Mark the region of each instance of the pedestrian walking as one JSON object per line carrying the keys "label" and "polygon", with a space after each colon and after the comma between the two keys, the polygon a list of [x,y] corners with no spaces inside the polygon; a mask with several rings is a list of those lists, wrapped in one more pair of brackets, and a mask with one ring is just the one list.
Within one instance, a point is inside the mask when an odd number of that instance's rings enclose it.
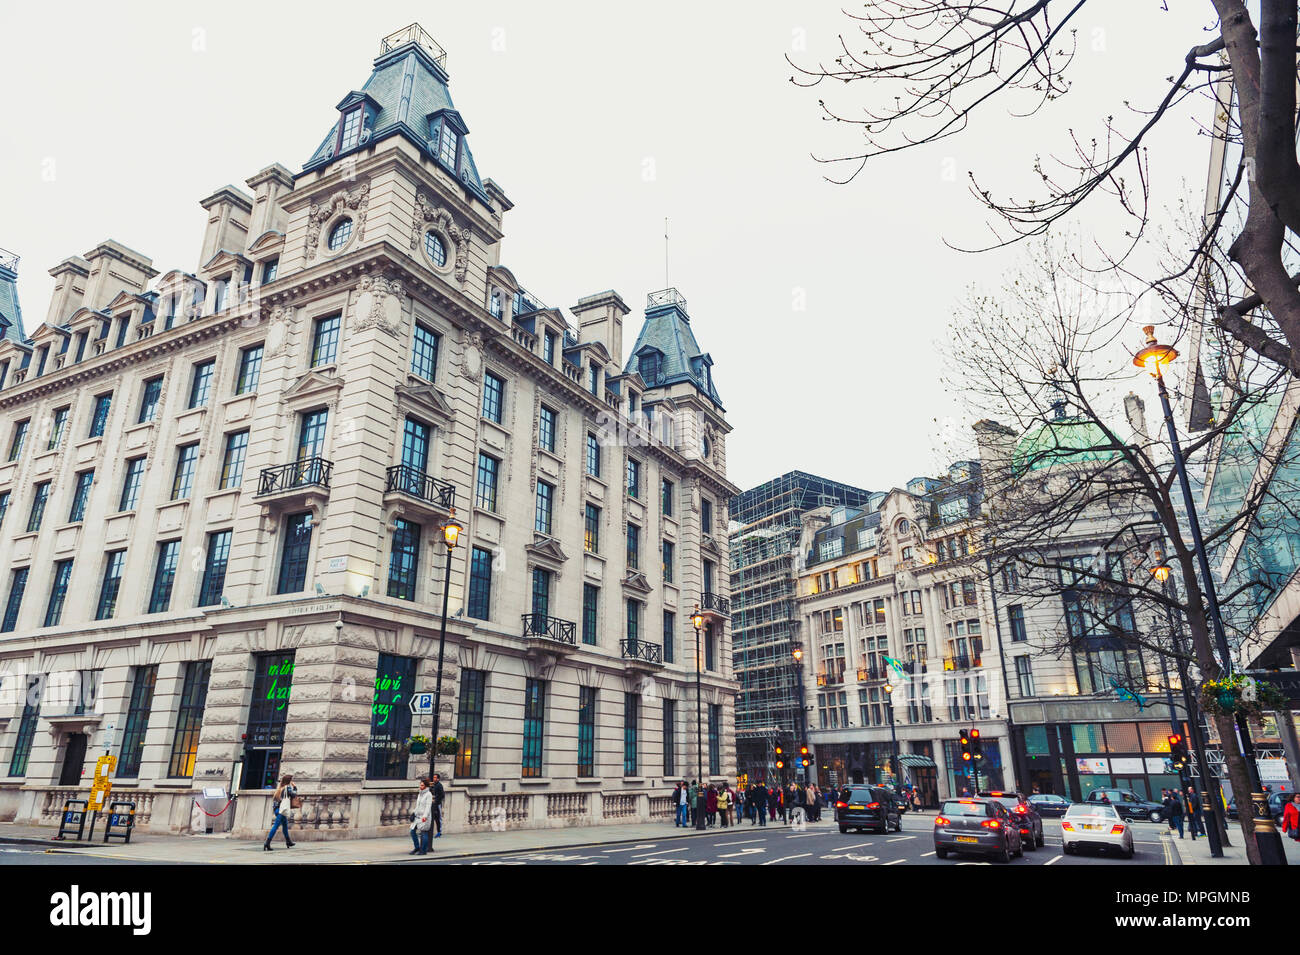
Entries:
{"label": "pedestrian walking", "polygon": [[1286,804],[1282,818],[1281,830],[1284,835],[1288,835],[1293,840],[1300,841],[1300,793],[1294,793],[1290,803]]}
{"label": "pedestrian walking", "polygon": [[688,792],[689,792],[686,781],[682,780],[678,784],[676,792],[677,800],[677,824],[682,827],[687,827],[689,815]]}
{"label": "pedestrian walking", "polygon": [[729,811],[731,795],[727,784],[724,783],[717,794],[717,809],[721,827],[726,829],[729,825]]}
{"label": "pedestrian walking", "polygon": [[433,798],[433,820],[436,826],[436,833],[433,838],[440,838],[442,834],[442,806],[445,799],[445,790],[441,782],[439,773],[434,773],[431,790]]}
{"label": "pedestrian walking", "polygon": [[688,791],[689,826],[694,826],[696,822],[698,788],[696,780],[691,780]]}
{"label": "pedestrian walking", "polygon": [[264,844],[264,851],[272,851],[271,842],[278,828],[282,828],[287,848],[293,847],[294,843],[289,836],[290,810],[298,792],[292,783],[292,774],[286,774],[281,777],[279,784],[272,794],[272,804],[274,815],[273,822]]}
{"label": "pedestrian walking", "polygon": [[424,855],[429,853],[430,831],[433,820],[434,796],[427,777],[421,776],[419,780],[419,790],[411,817],[410,833],[414,847],[410,855]]}
{"label": "pedestrian walking", "polygon": [[1202,812],[1202,804],[1193,786],[1189,785],[1186,790],[1185,796],[1188,824],[1193,840],[1197,839],[1198,833],[1201,837],[1206,835],[1205,827]]}
{"label": "pedestrian walking", "polygon": [[710,783],[706,795],[706,805],[707,827],[711,828],[715,825],[718,808],[718,794],[716,786]]}
{"label": "pedestrian walking", "polygon": [[1171,829],[1176,826],[1180,839],[1184,839],[1184,831],[1183,812],[1181,800],[1175,793],[1168,793],[1164,803],[1166,813],[1171,817]]}
{"label": "pedestrian walking", "polygon": [[759,826],[765,827],[767,822],[768,814],[768,790],[765,782],[760,782],[757,788],[755,796],[755,809]]}

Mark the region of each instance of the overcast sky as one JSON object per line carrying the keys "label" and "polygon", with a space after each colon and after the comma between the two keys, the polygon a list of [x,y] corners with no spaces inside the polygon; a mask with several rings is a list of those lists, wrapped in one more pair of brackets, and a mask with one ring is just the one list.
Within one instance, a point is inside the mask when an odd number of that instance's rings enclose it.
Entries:
{"label": "overcast sky", "polygon": [[[547,305],[568,308],[582,295],[612,287],[633,307],[624,347],[631,348],[647,292],[672,284],[686,296],[696,337],[715,360],[715,379],[730,419],[729,477],[743,489],[795,468],[875,490],[936,469],[942,435],[965,428],[960,404],[940,385],[937,355],[953,307],[971,283],[998,281],[1014,255],[954,253],[942,241],[978,242],[987,220],[967,191],[967,170],[1021,198],[1029,193],[1033,155],[1062,151],[1069,126],[1091,137],[1106,115],[1159,100],[1190,46],[1207,41],[1208,3],[1094,0],[1078,23],[1079,51],[1072,92],[1032,120],[1014,119],[996,102],[960,137],[873,163],[850,186],[831,185],[813,158],[855,149],[855,132],[821,119],[816,101],[833,93],[841,105],[873,95],[866,83],[825,91],[793,87],[787,52],[804,62],[834,58],[837,33],[853,29],[836,2],[484,3],[271,4],[232,2],[217,4],[11,4],[0,37],[0,68],[11,103],[0,133],[0,245],[22,256],[19,287],[28,333],[44,319],[53,285],[46,269],[111,237],[151,257],[156,268],[195,270],[205,221],[198,200],[277,161],[297,172],[336,119],[335,104],[367,78],[382,36],[417,20],[447,49],[452,97],[471,129],[468,141],[482,176],[496,179],[516,206],[507,216],[502,262]],[[1158,202],[1203,189],[1208,143],[1181,114],[1153,141],[1152,160]],[[1104,199],[1090,209],[1084,228],[1116,221]],[[663,218],[671,220],[666,283]]]}

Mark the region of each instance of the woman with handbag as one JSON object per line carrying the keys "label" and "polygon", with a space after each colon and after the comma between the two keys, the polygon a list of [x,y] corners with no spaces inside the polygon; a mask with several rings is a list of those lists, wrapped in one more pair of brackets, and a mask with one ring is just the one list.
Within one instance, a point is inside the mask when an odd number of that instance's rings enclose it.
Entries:
{"label": "woman with handbag", "polygon": [[264,850],[271,851],[271,841],[278,829],[282,827],[287,849],[295,844],[289,837],[289,812],[291,808],[301,807],[301,800],[298,796],[296,787],[292,783],[292,774],[285,774],[273,793],[272,802],[274,817],[272,826],[264,844]]}
{"label": "woman with handbag", "polygon": [[1281,831],[1293,840],[1300,841],[1300,793],[1294,794],[1290,803],[1286,804],[1282,817]]}
{"label": "woman with handbag", "polygon": [[429,850],[433,805],[433,794],[427,777],[421,776],[419,780],[419,792],[411,818],[410,832],[414,846],[410,854],[428,855]]}

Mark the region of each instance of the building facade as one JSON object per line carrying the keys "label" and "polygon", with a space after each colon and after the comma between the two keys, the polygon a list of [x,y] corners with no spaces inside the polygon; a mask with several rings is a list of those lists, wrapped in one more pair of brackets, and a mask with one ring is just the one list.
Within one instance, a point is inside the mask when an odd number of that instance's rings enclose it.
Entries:
{"label": "building facade", "polygon": [[[338,102],[339,119],[297,175],[277,163],[202,200],[207,220],[199,269],[158,274],[150,259],[112,240],[60,263],[46,321],[28,337],[9,319],[0,348],[0,819],[53,822],[67,798],[85,792],[97,753],[116,756],[113,797],[135,800],[139,824],[172,831],[204,826],[192,797],[207,787],[242,794],[217,826],[248,836],[265,828],[269,786],[289,772],[307,799],[295,823],[308,839],[379,835],[405,830],[416,775],[436,767],[448,784],[448,824],[465,828],[556,826],[667,817],[671,780],[734,773],[734,690],[727,614],[726,442],[729,431],[708,355],[697,346],[684,298],[673,288],[653,293],[626,365],[622,326],[630,307],[612,290],[581,298],[568,317],[529,294],[502,263],[503,216],[513,206],[496,183],[480,177],[448,90],[445,52],[416,25],[385,39],[367,83]],[[433,690],[443,656],[440,720],[410,714],[412,695]],[[455,757],[423,754],[415,735],[457,737]],[[704,614],[698,700],[692,611]],[[451,516],[462,526],[454,549],[443,540]]]}
{"label": "building facade", "polygon": [[776,745],[792,747],[806,729],[799,667],[792,655],[797,622],[796,600],[802,556],[799,546],[805,513],[834,505],[861,506],[870,495],[868,491],[795,470],[734,497],[730,504],[731,613],[735,676],[740,686],[736,711],[738,771],[755,780],[777,779],[774,752]]}

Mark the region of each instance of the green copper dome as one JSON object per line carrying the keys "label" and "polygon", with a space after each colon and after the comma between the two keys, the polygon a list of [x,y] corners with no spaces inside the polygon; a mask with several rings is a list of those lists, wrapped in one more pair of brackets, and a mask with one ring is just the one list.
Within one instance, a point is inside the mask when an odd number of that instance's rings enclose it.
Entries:
{"label": "green copper dome", "polygon": [[1063,418],[1047,422],[1027,432],[1017,445],[1013,454],[1013,467],[1016,474],[1043,469],[1059,465],[1109,461],[1120,456],[1098,425],[1091,420]]}

